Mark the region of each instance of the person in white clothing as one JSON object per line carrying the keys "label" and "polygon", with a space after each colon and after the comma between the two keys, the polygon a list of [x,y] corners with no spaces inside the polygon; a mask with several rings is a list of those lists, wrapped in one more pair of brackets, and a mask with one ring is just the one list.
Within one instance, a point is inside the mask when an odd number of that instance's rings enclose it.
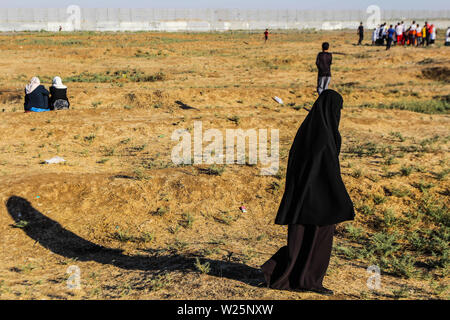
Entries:
{"label": "person in white clothing", "polygon": [[396,35],[397,45],[398,45],[402,44],[403,30],[402,24],[398,23],[395,29]]}
{"label": "person in white clothing", "polygon": [[401,20],[402,34],[402,44],[403,46],[406,42],[407,38],[407,32],[406,27],[403,20],[402,22]]}
{"label": "person in white clothing", "polygon": [[450,46],[450,28],[449,26],[446,32],[446,40],[445,44],[446,46]]}
{"label": "person in white clothing", "polygon": [[415,45],[416,31],[416,24],[414,20],[408,30],[409,40],[409,45],[413,46]]}
{"label": "person in white clothing", "polygon": [[372,45],[375,45],[377,40],[378,28],[374,28],[374,30],[372,34]]}

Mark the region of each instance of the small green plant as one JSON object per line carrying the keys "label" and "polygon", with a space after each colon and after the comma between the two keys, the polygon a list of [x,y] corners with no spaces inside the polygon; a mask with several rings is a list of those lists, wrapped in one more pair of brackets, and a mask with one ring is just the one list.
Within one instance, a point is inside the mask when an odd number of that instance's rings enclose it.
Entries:
{"label": "small green plant", "polygon": [[400,168],[400,172],[401,176],[408,176],[414,171],[414,167],[412,166],[403,166]]}
{"label": "small green plant", "polygon": [[419,190],[423,193],[430,189],[434,187],[434,184],[429,182],[426,182],[422,180],[421,181],[412,183],[411,185]]}
{"label": "small green plant", "polygon": [[260,241],[266,239],[267,237],[267,235],[265,234],[260,234],[262,235],[258,235],[256,238],[256,241]]}
{"label": "small green plant", "polygon": [[146,148],[147,144],[143,144],[141,145],[137,145],[133,147],[133,150],[136,151],[142,151]]}
{"label": "small green plant", "polygon": [[228,117],[228,120],[233,122],[237,125],[239,125],[240,121],[240,117],[236,115],[235,115],[231,117]]}
{"label": "small green plant", "polygon": [[180,227],[180,226],[181,225],[177,224],[174,226],[169,226],[168,231],[173,234],[175,234],[179,231]]}
{"label": "small green plant", "polygon": [[187,248],[188,244],[189,243],[182,241],[178,239],[177,238],[173,244],[168,246],[168,249],[175,252],[185,250],[183,249]]}
{"label": "small green plant", "polygon": [[152,213],[153,215],[162,216],[169,211],[168,210],[168,209],[164,207],[158,207],[160,208],[156,208],[158,209]]}
{"label": "small green plant", "polygon": [[96,137],[96,135],[95,134],[91,134],[89,135],[84,137],[84,141],[89,142],[87,143],[92,143]]}
{"label": "small green plant", "polygon": [[356,241],[360,240],[364,237],[365,233],[364,229],[360,228],[361,227],[356,227],[352,224],[347,224],[345,228],[346,233],[347,233],[352,240]]}
{"label": "small green plant", "polygon": [[362,144],[350,146],[347,152],[355,154],[359,157],[368,156],[372,156],[380,152],[380,148],[375,143],[371,142],[367,142]]}
{"label": "small green plant", "polygon": [[383,211],[383,219],[382,221],[385,227],[386,228],[388,229],[393,227],[397,221],[394,210],[392,209],[387,209]]}
{"label": "small green plant", "polygon": [[443,180],[448,174],[449,172],[450,174],[450,169],[448,168],[446,168],[439,172],[435,173],[435,176],[437,180]]}
{"label": "small green plant", "polygon": [[369,242],[369,244],[367,249],[369,253],[374,254],[380,257],[389,257],[398,251],[399,247],[398,242],[397,244],[398,236],[395,234],[387,234],[383,232],[373,234]]}
{"label": "small green plant", "polygon": [[220,212],[219,215],[214,217],[214,218],[217,222],[222,223],[227,225],[231,225],[232,222],[236,221],[237,218],[229,214],[229,212]]}
{"label": "small green plant", "polygon": [[99,164],[103,164],[107,162],[108,160],[109,162],[109,158],[104,158],[96,162]]}
{"label": "small green plant", "polygon": [[158,275],[150,281],[149,287],[149,291],[157,291],[166,287],[170,285],[171,281],[171,278],[169,274],[167,273],[162,274]]}
{"label": "small green plant", "polygon": [[410,196],[410,194],[411,194],[409,190],[405,188],[393,188],[390,190],[393,196],[400,197]]}
{"label": "small green plant", "polygon": [[91,103],[91,105],[93,108],[97,108],[98,106],[102,104],[102,102],[100,101],[95,101]]}
{"label": "small green plant", "polygon": [[121,242],[128,242],[133,240],[134,238],[126,231],[122,231],[120,229],[113,233],[112,238]]}
{"label": "small green plant", "polygon": [[395,161],[395,156],[393,155],[391,155],[387,157],[384,162],[385,165],[392,165],[397,163],[396,159]]}
{"label": "small green plant", "polygon": [[337,254],[346,258],[347,259],[351,260],[358,259],[360,256],[359,252],[355,248],[346,246],[338,245],[337,245],[332,248],[336,251]]}
{"label": "small green plant", "polygon": [[140,180],[148,180],[152,178],[146,174],[141,168],[136,168],[135,167],[134,172],[135,179]]}
{"label": "small green plant", "polygon": [[212,175],[221,176],[225,170],[225,166],[218,166],[214,164],[205,169],[201,170],[202,171],[207,174],[210,175]]}
{"label": "small green plant", "polygon": [[26,263],[28,264],[20,265],[17,267],[12,268],[18,272],[28,273],[37,268],[36,267],[36,266],[31,263]]}
{"label": "small green plant", "polygon": [[[432,288],[434,293],[438,296],[448,300],[449,287],[450,287],[448,284],[444,283],[437,282],[432,280],[430,283],[430,287]],[[447,293],[447,297],[445,297],[445,293]]]}
{"label": "small green plant", "polygon": [[409,296],[409,290],[407,286],[405,284],[398,289],[393,290],[392,292],[395,299],[406,298]]}
{"label": "small green plant", "polygon": [[414,258],[409,254],[403,254],[398,257],[395,257],[389,260],[392,267],[392,272],[397,275],[403,277],[407,278],[411,278],[415,275],[417,271],[414,266],[415,262]]}
{"label": "small green plant", "polygon": [[400,132],[390,132],[390,136],[394,138],[397,138],[400,142],[404,142],[405,140],[405,139]]}
{"label": "small green plant", "polygon": [[104,150],[104,156],[114,156],[115,152],[115,148],[111,147],[112,148],[105,147]]}
{"label": "small green plant", "polygon": [[273,193],[275,193],[279,191],[281,187],[281,184],[276,181],[274,181],[270,183],[268,188],[266,189],[269,191]]}
{"label": "small green plant", "polygon": [[351,176],[354,178],[358,179],[358,178],[362,177],[363,174],[361,169],[357,168],[355,169],[351,172]]}
{"label": "small green plant", "polygon": [[386,201],[386,197],[384,195],[378,194],[374,194],[372,197],[374,204],[378,205],[384,203]]}
{"label": "small green plant", "polygon": [[359,213],[360,212],[365,215],[369,216],[374,215],[375,211],[375,210],[372,206],[365,204],[356,209]]}
{"label": "small green plant", "polygon": [[182,219],[179,224],[185,228],[192,228],[192,226],[194,222],[195,219],[194,218],[190,213],[183,213],[182,215]]}
{"label": "small green plant", "polygon": [[209,262],[205,262],[204,264],[201,263],[199,258],[197,256],[196,259],[195,266],[197,270],[203,274],[207,274],[209,273],[211,269],[210,264]]}
{"label": "small green plant", "polygon": [[139,242],[142,242],[147,243],[153,241],[154,237],[154,234],[150,232],[146,231],[145,233],[144,231],[140,237]]}

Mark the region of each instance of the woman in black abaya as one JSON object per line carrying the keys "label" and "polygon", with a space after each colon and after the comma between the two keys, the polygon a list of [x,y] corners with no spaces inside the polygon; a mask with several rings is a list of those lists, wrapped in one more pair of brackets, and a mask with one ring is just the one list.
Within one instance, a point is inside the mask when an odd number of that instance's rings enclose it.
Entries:
{"label": "woman in black abaya", "polygon": [[354,214],[353,204],[347,192],[341,177],[340,171],[339,156],[341,144],[341,137],[338,130],[343,100],[340,94],[332,90],[325,90],[321,94],[298,130],[290,151],[287,169],[285,191],[275,221],[278,225],[288,225],[288,234],[287,245],[278,250],[274,256],[261,266],[268,286],[275,289],[280,289],[302,291],[311,291],[327,294],[334,294],[331,290],[324,288],[322,284],[330,259],[335,224],[348,220],[353,220]]}

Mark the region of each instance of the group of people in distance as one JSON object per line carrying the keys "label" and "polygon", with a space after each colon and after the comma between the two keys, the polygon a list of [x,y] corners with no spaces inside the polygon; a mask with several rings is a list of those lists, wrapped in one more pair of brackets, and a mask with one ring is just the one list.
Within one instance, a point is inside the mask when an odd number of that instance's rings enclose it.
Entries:
{"label": "group of people in distance", "polygon": [[411,25],[408,28],[402,20],[395,25],[390,24],[389,28],[386,23],[384,23],[374,29],[372,36],[372,45],[386,46],[386,50],[389,50],[392,45],[413,46],[428,46],[435,43],[436,35],[436,28],[433,24],[429,24],[426,20],[422,28],[416,21],[412,21]]}
{"label": "group of people in distance", "polygon": [[70,103],[67,94],[67,87],[62,82],[61,77],[54,77],[49,91],[42,85],[38,77],[33,77],[30,82],[25,88],[25,95],[24,108],[26,113],[31,112],[43,112],[47,111],[69,109]]}

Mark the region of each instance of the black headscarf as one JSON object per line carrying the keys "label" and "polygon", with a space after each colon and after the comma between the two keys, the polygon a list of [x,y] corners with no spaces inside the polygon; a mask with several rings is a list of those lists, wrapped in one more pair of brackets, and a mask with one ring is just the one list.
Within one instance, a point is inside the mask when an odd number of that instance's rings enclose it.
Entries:
{"label": "black headscarf", "polygon": [[354,216],[353,204],[347,192],[340,173],[339,155],[341,144],[341,136],[338,130],[343,100],[340,94],[332,90],[324,90],[314,104],[308,115],[298,130],[290,151],[287,169],[285,191],[278,212],[275,223],[280,225],[295,224],[329,225],[348,220],[353,220]]}

